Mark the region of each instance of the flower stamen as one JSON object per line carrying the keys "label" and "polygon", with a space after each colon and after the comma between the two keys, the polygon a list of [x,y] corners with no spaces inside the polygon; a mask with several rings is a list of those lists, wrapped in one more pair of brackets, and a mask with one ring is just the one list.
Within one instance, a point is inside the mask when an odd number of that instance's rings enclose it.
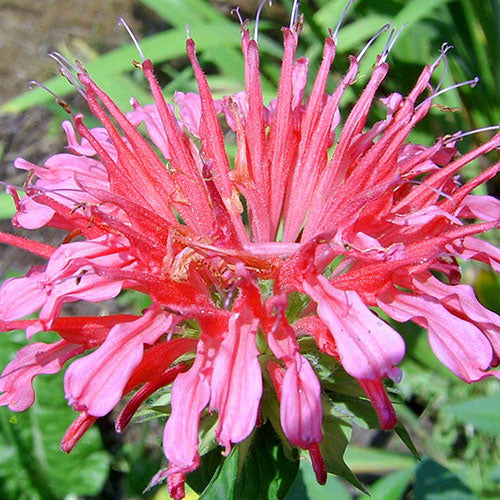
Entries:
{"label": "flower stamen", "polygon": [[388,56],[394,45],[400,36],[403,30],[407,27],[408,23],[404,23],[401,27],[397,32],[395,28],[392,29],[389,36],[385,47],[380,57],[379,65],[385,62]]}
{"label": "flower stamen", "polygon": [[434,99],[438,96],[447,92],[454,89],[469,85],[472,89],[476,86],[480,79],[476,76],[475,78],[463,82],[457,83],[433,93],[432,95],[427,98],[414,108],[416,112],[420,108],[425,104]]}
{"label": "flower stamen", "polygon": [[144,53],[141,48],[136,37],[129,26],[126,22],[123,17],[120,17],[119,20],[118,25],[124,27],[130,37],[138,52],[143,62],[146,60]]}
{"label": "flower stamen", "polygon": [[77,73],[81,70],[79,68],[71,63],[63,56],[57,52],[52,52],[47,55],[55,61],[56,61],[59,66],[60,74],[65,77],[72,87],[73,86],[84,99],[86,98],[85,89],[78,81],[74,76],[73,72]]}
{"label": "flower stamen", "polygon": [[291,30],[295,26],[298,21],[298,15],[300,3],[299,0],[294,0],[291,12],[290,22],[289,26]]}
{"label": "flower stamen", "polygon": [[28,87],[30,90],[37,86],[48,92],[49,94],[55,98],[56,103],[64,109],[68,114],[73,115],[71,108],[68,103],[61,98],[51,90],[43,84],[35,80],[32,80],[28,82]]}
{"label": "flower stamen", "polygon": [[454,48],[454,46],[449,44],[446,42],[442,44],[440,51],[440,55],[432,65],[430,71],[433,73],[438,66],[442,59],[444,65],[443,72],[439,82],[435,90],[437,92],[441,87],[443,83],[447,73],[448,65],[448,60],[446,56],[448,51]]}
{"label": "flower stamen", "polygon": [[268,5],[271,6],[272,4],[272,0],[262,0],[261,1],[257,10],[255,19],[254,38],[255,42],[258,43],[259,27],[260,19],[263,8],[266,2],[267,1],[268,1]]}
{"label": "flower stamen", "polygon": [[359,54],[356,58],[359,64],[364,55],[370,47],[378,38],[383,32],[387,32],[390,27],[391,27],[392,23],[392,21],[390,21],[390,22],[386,24],[379,29],[366,44]]}
{"label": "flower stamen", "polygon": [[448,144],[456,141],[463,138],[464,137],[475,134],[494,130],[500,130],[500,124],[492,126],[491,126],[474,129],[470,131],[464,132],[458,132],[449,137],[444,140],[444,144]]}
{"label": "flower stamen", "polygon": [[236,15],[238,19],[241,26],[244,26],[245,22],[242,17],[240,10],[240,6],[237,6],[230,11],[231,15]]}
{"label": "flower stamen", "polygon": [[338,34],[341,26],[346,16],[349,9],[354,2],[356,0],[349,0],[346,5],[343,11],[342,12],[336,27],[334,31],[330,33],[330,36],[334,41],[336,45],[338,41]]}

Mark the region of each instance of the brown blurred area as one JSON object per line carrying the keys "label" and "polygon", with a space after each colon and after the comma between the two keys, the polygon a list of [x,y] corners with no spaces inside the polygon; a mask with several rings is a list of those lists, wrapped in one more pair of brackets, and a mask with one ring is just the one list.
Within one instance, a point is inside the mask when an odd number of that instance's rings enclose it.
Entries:
{"label": "brown blurred area", "polygon": [[[29,80],[43,81],[57,74],[57,64],[48,57],[48,53],[55,50],[62,51],[65,46],[70,46],[72,54],[81,54],[84,61],[86,51],[102,54],[130,41],[126,31],[117,25],[118,19],[123,16],[139,38],[169,28],[165,22],[139,0],[0,0],[0,105],[26,91]],[[26,172],[15,169],[12,164],[18,156],[32,162],[42,164],[49,156],[64,151],[65,137],[57,122],[45,107],[36,107],[17,114],[0,114],[0,180],[16,186],[22,185],[26,177]],[[26,272],[30,265],[41,263],[40,259],[35,258],[13,247],[0,245],[0,275],[13,268]],[[244,16],[252,19],[261,0],[205,0],[229,16],[231,9],[239,5]],[[0,220],[0,230],[43,241],[57,244],[61,237],[57,231],[45,229],[34,232],[13,229],[10,220]],[[278,0],[271,7],[266,3],[263,14],[269,18],[286,17],[286,12]],[[169,0],[155,0],[169,4]]]}
{"label": "brown blurred area", "polygon": [[[26,91],[29,80],[43,81],[57,74],[57,65],[46,55],[51,51],[61,49],[64,44],[75,43],[94,51],[105,52],[123,43],[127,37],[123,29],[117,28],[117,20],[121,15],[133,21],[134,0],[0,0],[0,104]],[[0,116],[0,179],[15,185],[21,185],[26,174],[17,170],[11,165],[15,158],[21,156],[32,162],[41,162],[51,155],[61,151],[64,145],[62,133],[49,133],[51,115],[45,108],[39,107],[17,114],[4,114]]]}
{"label": "brown blurred area", "polygon": [[[151,31],[149,24],[159,23],[153,13],[138,0],[0,0],[0,104],[18,95],[26,90],[27,82],[31,80],[42,81],[54,75],[57,67],[47,56],[48,52],[60,49],[62,45],[72,43],[103,53],[128,41],[128,37],[122,28],[117,27],[118,17],[123,16],[134,30],[138,30],[138,33]],[[253,17],[260,0],[205,0],[228,14],[238,4],[246,16]],[[279,17],[285,13],[279,2],[275,2],[271,9],[266,2],[265,11],[266,17]],[[156,0],[166,2],[169,0]]]}
{"label": "brown blurred area", "polygon": [[[57,64],[46,55],[53,50],[63,51],[63,46],[71,46],[71,52],[78,55],[80,50],[84,61],[86,51],[103,53],[130,41],[126,31],[117,25],[118,19],[123,16],[139,38],[167,28],[167,24],[139,0],[0,0],[0,104],[26,91],[29,81],[34,80],[42,82],[58,73]],[[61,131],[51,129],[50,112],[40,106],[15,115],[9,114],[0,115],[0,180],[6,180],[18,186],[24,174],[13,168],[12,163],[16,157],[21,156],[32,162],[41,162],[64,147],[64,137]],[[239,5],[244,16],[253,18],[261,0],[204,0],[228,15],[233,7]],[[271,8],[266,1],[263,14],[269,18],[286,17],[286,9],[276,0]],[[169,4],[169,0],[155,0]]]}
{"label": "brown blurred area", "polygon": [[55,74],[56,68],[46,54],[52,50],[56,50],[69,41],[77,39],[97,51],[103,52],[120,44],[124,39],[123,30],[117,28],[116,23],[121,15],[128,19],[132,19],[133,0],[0,0],[0,79],[1,83],[0,94],[0,103],[25,91],[27,82],[34,79],[42,81]]}

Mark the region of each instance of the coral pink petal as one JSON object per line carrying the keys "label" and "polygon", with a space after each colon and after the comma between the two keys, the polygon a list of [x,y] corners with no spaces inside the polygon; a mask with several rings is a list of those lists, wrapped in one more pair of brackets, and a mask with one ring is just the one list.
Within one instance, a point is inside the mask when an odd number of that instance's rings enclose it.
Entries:
{"label": "coral pink petal", "polygon": [[405,321],[412,320],[428,329],[429,341],[432,349],[441,362],[460,378],[467,382],[477,381],[487,376],[499,376],[499,372],[488,371],[493,358],[493,349],[486,336],[476,326],[450,313],[436,298],[426,295],[415,295],[393,290],[380,295],[378,299],[379,308],[398,321]]}
{"label": "coral pink petal", "polygon": [[122,432],[128,424],[142,403],[155,392],[159,389],[173,382],[178,374],[186,371],[186,366],[183,362],[167,370],[157,378],[147,383],[137,391],[120,413],[115,423],[116,432]]}
{"label": "coral pink petal", "polygon": [[46,300],[46,296],[44,290],[44,274],[41,267],[34,268],[24,278],[11,278],[5,281],[0,289],[0,320],[7,321],[19,319],[33,313],[42,307]]}
{"label": "coral pink petal", "polygon": [[310,448],[313,444],[321,442],[323,438],[322,427],[322,416],[321,387],[316,375],[307,360],[298,353],[293,362],[289,363],[283,381],[281,392],[280,416],[283,430],[287,438],[293,446],[298,446],[304,449]]}
{"label": "coral pink petal", "polygon": [[152,344],[162,335],[168,332],[174,323],[172,317],[153,307],[138,320],[116,325],[111,329],[103,344],[94,352],[72,363],[65,375],[65,389],[66,397],[76,410],[86,410],[90,415],[98,417],[103,416],[110,412],[121,398],[129,377],[141,361],[143,354],[143,344]]}
{"label": "coral pink petal", "polygon": [[185,474],[179,473],[170,473],[167,480],[169,495],[174,500],[182,500],[185,496]]}
{"label": "coral pink petal", "polygon": [[474,259],[489,265],[498,273],[500,273],[500,249],[486,241],[472,236],[468,236],[460,240],[449,245],[451,251],[458,257],[465,259]]}
{"label": "coral pink petal", "polygon": [[481,305],[475,295],[473,288],[466,284],[451,286],[443,283],[433,276],[429,276],[426,280],[414,279],[413,281],[415,288],[437,299],[449,310],[453,311],[463,318],[466,318],[477,326],[489,340],[497,356],[500,357],[500,316]]}
{"label": "coral pink petal", "polygon": [[329,283],[327,279],[320,275],[317,279],[317,283],[312,285],[306,280],[303,284],[304,290],[318,305],[317,314],[327,326],[334,338],[342,365],[349,374],[358,379],[372,380],[387,376],[392,370],[403,358],[405,350],[404,342],[400,335],[371,311],[362,301],[357,293],[353,291],[345,292],[337,289]]}
{"label": "coral pink petal", "polygon": [[79,415],[67,430],[61,441],[61,450],[66,453],[70,453],[77,443],[96,421],[97,417],[92,416],[84,411]]}
{"label": "coral pink petal", "polygon": [[180,472],[187,473],[198,467],[200,460],[198,449],[198,431],[201,414],[208,404],[210,397],[210,386],[206,376],[201,371],[205,361],[205,348],[200,341],[198,347],[197,356],[193,365],[189,371],[178,376],[173,384],[172,393],[172,412],[164,429],[163,444],[165,454],[170,463],[172,473]]}
{"label": "coral pink petal", "polygon": [[498,221],[500,224],[500,201],[492,196],[469,195],[465,199],[456,215],[463,218],[468,218],[479,219],[485,221]]}
{"label": "coral pink petal", "polygon": [[318,444],[314,444],[308,449],[310,456],[314,473],[318,484],[322,485],[326,484],[327,478],[327,468],[320,450]]}
{"label": "coral pink petal", "polygon": [[8,405],[12,411],[23,411],[33,404],[35,396],[32,384],[34,377],[41,374],[53,374],[59,372],[66,361],[83,352],[82,346],[62,340],[53,344],[48,344],[39,342],[30,344],[20,349],[14,359],[5,368],[0,378],[0,389],[3,393],[0,397],[0,405]]}
{"label": "coral pink petal", "polygon": [[392,404],[388,397],[381,379],[374,380],[357,380],[369,398],[378,416],[381,428],[385,430],[390,430],[396,425],[397,421],[396,413]]}
{"label": "coral pink petal", "polygon": [[219,417],[216,433],[219,443],[225,447],[228,454],[232,443],[242,442],[252,431],[255,425],[262,392],[262,377],[258,358],[259,352],[256,346],[256,335],[259,321],[249,311],[242,308],[236,308],[237,312],[232,315],[229,321],[228,332],[215,359],[211,381],[211,396],[210,405],[211,409],[217,409]]}

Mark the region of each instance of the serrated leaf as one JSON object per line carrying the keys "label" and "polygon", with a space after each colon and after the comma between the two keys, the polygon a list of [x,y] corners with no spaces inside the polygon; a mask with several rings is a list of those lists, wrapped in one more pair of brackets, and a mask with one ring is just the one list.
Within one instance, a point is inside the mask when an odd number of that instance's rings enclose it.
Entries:
{"label": "serrated leaf", "polygon": [[477,500],[476,495],[454,474],[449,470],[433,460],[426,458],[417,468],[413,500]]}
{"label": "serrated leaf", "polygon": [[337,394],[327,390],[328,400],[323,406],[324,412],[335,418],[343,420],[351,425],[356,425],[363,428],[379,428],[380,425],[378,419],[371,403],[366,399],[358,397],[354,397],[347,394]]}
{"label": "serrated leaf", "polygon": [[280,441],[269,422],[259,428],[248,441],[235,446],[230,454],[217,469],[209,484],[200,496],[200,500],[218,500],[222,499],[233,500],[280,500],[285,497],[298,472],[299,460],[289,460],[285,455]]}
{"label": "serrated leaf", "polygon": [[346,480],[361,491],[367,492],[363,485],[354,474],[344,460],[344,453],[349,443],[351,432],[351,427],[344,422],[335,418],[325,416],[323,422],[324,439],[320,445],[320,449],[324,459],[328,472],[336,475]]}
{"label": "serrated leaf", "polygon": [[400,422],[398,422],[394,429],[396,433],[404,444],[405,444],[408,449],[413,455],[413,456],[419,460],[421,460],[421,457],[411,438],[411,437],[404,425]]}

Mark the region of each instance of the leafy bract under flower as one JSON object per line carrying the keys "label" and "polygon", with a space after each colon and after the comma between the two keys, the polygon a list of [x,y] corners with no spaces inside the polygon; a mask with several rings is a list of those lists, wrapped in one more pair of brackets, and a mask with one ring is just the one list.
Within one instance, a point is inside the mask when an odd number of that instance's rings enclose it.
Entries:
{"label": "leafy bract under flower", "polygon": [[[473,189],[498,173],[498,162],[462,186],[455,176],[463,166],[500,145],[500,133],[475,150],[459,157],[452,141],[440,139],[429,148],[406,142],[409,132],[430,110],[431,77],[436,65],[425,67],[409,96],[393,94],[381,99],[387,110],[386,119],[368,126],[367,117],[390,66],[379,56],[367,85],[338,132],[340,98],[356,78],[359,60],[351,56],[349,70],[331,95],[325,91],[337,43],[331,36],[325,40],[322,63],[309,96],[305,95],[308,60],[295,57],[300,26],[283,29],[284,52],[277,98],[266,107],[262,101],[258,44],[243,30],[242,47],[245,63],[245,90],[215,101],[196,56],[194,40],[188,39],[186,48],[200,92],[174,95],[175,106],[166,102],[147,59],[141,64],[155,103],[144,107],[132,99],[133,110],[124,114],[83,69],[78,76],[91,111],[103,126],[88,130],[81,115],[63,124],[68,140],[67,152],[48,159],[42,167],[18,158],[15,166],[32,172],[21,198],[11,189],[17,208],[14,226],[32,229],[48,225],[68,232],[58,249],[3,233],[0,240],[46,257],[47,265],[34,268],[24,277],[6,280],[0,291],[0,317],[4,331],[25,327],[29,335],[53,328],[62,338],[54,344],[35,342],[21,349],[0,378],[0,402],[19,412],[34,403],[32,380],[37,374],[58,372],[69,359],[92,350],[69,365],[65,379],[66,398],[81,414],[62,441],[67,452],[96,419],[110,412],[123,396],[141,387],[119,418],[116,429],[123,429],[141,402],[164,385],[171,383],[171,412],[165,428],[164,449],[170,467],[157,478],[167,475],[175,498],[182,498],[184,476],[200,464],[198,433],[200,420],[207,411],[219,415],[215,435],[226,454],[268,417],[261,396],[272,394],[280,408],[281,430],[293,446],[309,450],[320,482],[327,477],[318,444],[322,441],[322,387],[303,339],[309,337],[359,384],[373,404],[383,429],[394,427],[396,416],[381,379],[389,377],[398,382],[405,349],[403,338],[377,314],[376,306],[397,321],[413,321],[428,330],[431,348],[448,368],[468,383],[499,374],[493,369],[500,356],[499,318],[477,301],[471,288],[461,284],[457,258],[474,259],[498,267],[498,249],[475,236],[499,226],[500,203],[491,197],[471,195]],[[98,302],[115,298],[125,288],[148,294],[153,304],[140,316],[60,317],[65,303],[80,300]],[[236,158],[227,157],[223,128],[233,131],[237,144]],[[289,314],[290,299],[295,296],[309,297],[300,311]],[[38,320],[18,320],[40,310]],[[138,131],[145,124],[147,138]]]}

